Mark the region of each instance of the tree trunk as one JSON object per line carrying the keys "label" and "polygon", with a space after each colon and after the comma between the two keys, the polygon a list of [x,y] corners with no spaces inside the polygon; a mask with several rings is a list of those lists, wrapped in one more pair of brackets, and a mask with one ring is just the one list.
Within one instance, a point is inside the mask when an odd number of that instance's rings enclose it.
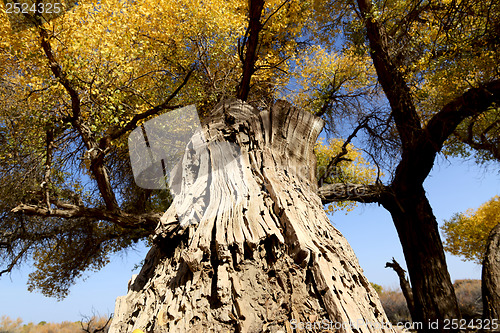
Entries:
{"label": "tree trunk", "polygon": [[[423,323],[420,332],[444,332],[444,319],[459,319],[460,315],[456,298],[446,262],[437,222],[425,194],[424,188],[416,190],[401,192],[395,192],[394,199],[384,204],[391,214],[402,246],[412,287],[414,303],[414,310],[412,317],[414,323]],[[447,333],[455,330],[446,330]]]}
{"label": "tree trunk", "polygon": [[482,270],[482,287],[483,309],[483,318],[492,320],[495,319],[500,321],[500,222],[491,231],[488,238],[487,247]]}
{"label": "tree trunk", "polygon": [[130,281],[128,294],[117,299],[115,313],[110,332],[131,332],[136,328],[146,332],[281,332],[317,332],[329,329],[333,332],[392,332],[377,295],[364,275],[348,242],[329,222],[316,191],[314,145],[323,125],[322,120],[280,101],[269,111],[260,112],[241,101],[231,100],[220,104],[203,127],[208,143],[204,145],[193,142],[177,172],[182,178],[176,197],[158,226],[153,245],[138,276]]}

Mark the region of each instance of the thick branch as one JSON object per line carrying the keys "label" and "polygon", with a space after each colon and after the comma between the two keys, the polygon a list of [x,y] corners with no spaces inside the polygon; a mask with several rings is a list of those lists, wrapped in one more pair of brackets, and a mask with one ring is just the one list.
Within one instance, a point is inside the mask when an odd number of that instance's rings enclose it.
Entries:
{"label": "thick branch", "polygon": [[251,78],[255,70],[255,65],[257,58],[257,54],[259,38],[259,34],[263,26],[260,21],[264,4],[264,0],[249,0],[249,24],[248,28],[249,36],[245,43],[246,47],[246,51],[243,64],[243,75],[237,93],[237,98],[246,102],[250,89],[250,84]]}
{"label": "thick branch", "polygon": [[467,91],[447,104],[435,115],[431,119],[425,128],[428,135],[434,146],[440,149],[445,140],[453,133],[458,125],[466,118],[477,115],[488,110],[494,103],[500,103],[500,80],[497,79],[477,88],[472,88]]}
{"label": "thick branch", "polygon": [[130,214],[120,211],[111,211],[103,209],[91,208],[64,203],[57,202],[54,204],[60,208],[56,209],[50,209],[34,205],[26,204],[19,204],[18,206],[11,210],[11,212],[16,213],[20,212],[29,215],[44,217],[75,218],[85,217],[109,221],[125,228],[136,228],[140,227],[152,231],[157,225],[162,214],[154,213]]}
{"label": "thick branch", "polygon": [[334,184],[328,184],[319,188],[317,192],[321,199],[323,204],[327,204],[332,202],[336,202],[350,200],[365,203],[381,203],[389,193],[388,189],[386,186],[379,184],[370,185],[346,183],[338,183]]}
{"label": "thick branch", "polygon": [[48,31],[39,24],[39,32],[41,40],[41,46],[49,62],[49,66],[53,74],[69,94],[72,102],[72,116],[70,120],[73,126],[79,133],[88,151],[88,156],[91,161],[91,171],[95,178],[100,192],[108,210],[119,211],[119,207],[115,196],[110,184],[108,174],[103,164],[103,149],[99,149],[97,143],[92,136],[92,132],[81,120],[81,102],[79,94],[67,77],[67,75],[55,58],[51,45],[49,41]]}
{"label": "thick branch", "polygon": [[436,155],[441,149],[444,142],[456,129],[461,122],[468,117],[474,116],[486,111],[494,103],[500,103],[500,80],[495,80],[481,87],[470,89],[444,106],[441,110],[431,118],[417,142],[415,146],[408,150],[408,154],[404,155],[396,171],[393,183],[403,192],[407,192],[413,187],[420,186],[428,175],[433,166]]}

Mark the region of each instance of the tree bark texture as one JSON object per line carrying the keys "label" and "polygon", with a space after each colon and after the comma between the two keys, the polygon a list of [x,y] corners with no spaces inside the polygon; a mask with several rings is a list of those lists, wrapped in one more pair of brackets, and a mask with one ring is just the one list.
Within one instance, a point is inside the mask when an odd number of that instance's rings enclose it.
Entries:
{"label": "tree bark texture", "polygon": [[488,238],[487,249],[483,263],[482,274],[482,287],[483,309],[483,319],[495,319],[500,321],[500,222],[492,230]]}
{"label": "tree bark texture", "polygon": [[[317,192],[313,146],[323,126],[323,121],[284,102],[277,102],[270,111],[259,111],[237,99],[220,103],[203,127],[207,144],[198,146],[194,143],[177,170],[182,179],[177,196],[157,227],[153,245],[138,276],[130,281],[128,295],[117,298],[115,313],[110,332],[131,332],[136,328],[146,332],[288,332],[393,332],[376,293],[364,275],[348,242],[330,223]],[[235,159],[234,149],[223,149],[228,142],[240,151]],[[236,163],[238,168],[226,168],[227,163]],[[305,323],[302,330],[298,322]]]}

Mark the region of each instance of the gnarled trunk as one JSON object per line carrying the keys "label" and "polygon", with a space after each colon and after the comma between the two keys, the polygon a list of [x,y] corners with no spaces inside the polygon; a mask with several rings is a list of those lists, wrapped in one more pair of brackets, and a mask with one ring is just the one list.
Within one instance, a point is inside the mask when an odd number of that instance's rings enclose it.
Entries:
{"label": "gnarled trunk", "polygon": [[314,145],[323,125],[322,120],[280,101],[269,111],[260,112],[241,101],[231,100],[220,104],[203,127],[207,144],[194,137],[176,174],[183,178],[177,189],[178,194],[158,226],[153,245],[139,275],[130,282],[128,294],[117,299],[115,313],[110,332],[131,332],[137,328],[150,332],[285,332],[302,327],[312,332],[328,329],[337,332],[392,332],[377,295],[364,275],[348,242],[329,222],[316,191]]}
{"label": "gnarled trunk", "polygon": [[495,319],[500,321],[500,222],[492,230],[489,235],[485,257],[483,261],[482,276],[482,287],[483,309],[483,318],[492,320]]}

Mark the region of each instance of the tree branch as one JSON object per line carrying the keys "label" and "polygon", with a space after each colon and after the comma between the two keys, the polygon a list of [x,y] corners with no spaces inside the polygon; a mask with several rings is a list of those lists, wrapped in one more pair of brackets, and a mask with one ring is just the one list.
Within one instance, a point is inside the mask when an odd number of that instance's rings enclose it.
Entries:
{"label": "tree branch", "polygon": [[257,52],[259,40],[259,34],[263,26],[260,21],[264,4],[264,0],[249,0],[249,20],[248,33],[249,35],[243,46],[244,48],[246,45],[246,52],[243,64],[243,76],[237,91],[237,98],[241,100],[246,101],[249,95],[251,78],[255,70],[255,64],[257,60]]}
{"label": "tree branch", "polygon": [[49,209],[45,207],[41,207],[36,205],[24,204],[20,204],[11,210],[12,213],[23,213],[27,215],[46,217],[52,217],[67,218],[67,219],[83,217],[109,221],[118,225],[124,228],[136,228],[141,227],[145,229],[153,231],[156,227],[162,214],[156,213],[130,214],[120,211],[110,211],[105,209],[91,208],[55,201],[57,202],[53,202],[59,209]]}
{"label": "tree branch", "polygon": [[88,151],[88,156],[91,162],[90,170],[95,177],[99,191],[109,211],[119,211],[119,207],[114,193],[111,187],[108,174],[103,164],[104,154],[104,149],[100,149],[97,143],[92,136],[92,132],[81,120],[81,103],[80,96],[67,77],[67,75],[55,58],[51,45],[49,42],[49,36],[47,30],[39,23],[38,25],[41,42],[41,46],[49,62],[49,67],[56,78],[65,89],[70,96],[72,103],[72,116],[69,120],[80,135]]}
{"label": "tree branch", "polygon": [[50,127],[46,132],[46,154],[45,169],[44,180],[42,184],[42,190],[45,190],[45,202],[49,211],[51,207],[50,202],[50,196],[49,187],[51,171],[53,154],[54,142],[54,130]]}
{"label": "tree branch", "polygon": [[[490,125],[483,131],[480,136],[481,141],[479,142],[474,139],[473,126],[474,128],[474,119],[471,119],[467,129],[467,133],[465,135],[459,131],[455,131],[454,134],[458,140],[476,150],[482,150],[491,153],[494,158],[500,161],[500,147],[498,143],[493,140],[489,140],[487,137],[488,131],[495,129],[495,127],[500,125],[500,120],[497,120]],[[498,134],[497,137],[493,136],[493,138],[498,140]]]}
{"label": "tree branch", "polygon": [[0,276],[1,276],[6,273],[10,273],[12,270],[18,263],[29,249],[33,243],[34,242],[27,242],[23,247],[19,253],[13,258],[7,267],[7,268],[1,271],[0,272]]}
{"label": "tree branch", "polygon": [[402,191],[408,191],[409,187],[420,186],[428,175],[434,165],[434,161],[437,154],[441,149],[445,141],[456,129],[459,124],[465,119],[479,114],[486,111],[494,103],[500,103],[500,80],[495,80],[480,87],[470,89],[444,106],[441,110],[432,117],[414,145],[403,158],[396,171],[393,183],[398,185]]}
{"label": "tree branch", "polygon": [[323,204],[327,204],[332,202],[336,202],[350,200],[365,203],[382,203],[390,195],[390,191],[388,187],[381,184],[373,184],[369,185],[348,183],[337,183],[335,184],[327,184],[319,188],[317,192],[321,199]]}
{"label": "tree branch", "polygon": [[417,318],[415,315],[415,310],[413,294],[410,284],[406,276],[406,272],[393,257],[391,262],[387,262],[384,268],[391,268],[395,271],[398,276],[400,282],[400,286],[404,296],[406,300],[409,311],[412,318]]}
{"label": "tree branch", "polygon": [[194,71],[194,66],[188,72],[183,81],[167,98],[164,102],[142,113],[136,115],[124,126],[117,129],[112,130],[108,135],[101,139],[99,145],[102,150],[102,147],[107,147],[110,141],[114,140],[118,138],[137,127],[137,123],[141,120],[145,119],[150,116],[155,115],[159,112],[163,110],[170,109],[174,109],[179,107],[178,105],[174,106],[168,105],[174,97],[176,97],[182,88],[186,85]]}
{"label": "tree branch", "polygon": [[361,129],[366,127],[368,122],[369,118],[367,117],[359,124],[349,136],[341,147],[341,151],[335,156],[331,159],[323,175],[319,178],[318,182],[318,186],[322,186],[324,181],[328,178],[335,167],[342,161],[350,161],[344,157],[348,152],[347,147],[353,139]]}
{"label": "tree branch", "polygon": [[500,103],[500,80],[498,79],[487,83],[479,87],[470,89],[460,96],[451,101],[447,104],[436,114],[430,120],[425,128],[427,136],[435,147],[440,149],[445,140],[454,132],[456,128],[464,119],[484,112],[495,103]]}

